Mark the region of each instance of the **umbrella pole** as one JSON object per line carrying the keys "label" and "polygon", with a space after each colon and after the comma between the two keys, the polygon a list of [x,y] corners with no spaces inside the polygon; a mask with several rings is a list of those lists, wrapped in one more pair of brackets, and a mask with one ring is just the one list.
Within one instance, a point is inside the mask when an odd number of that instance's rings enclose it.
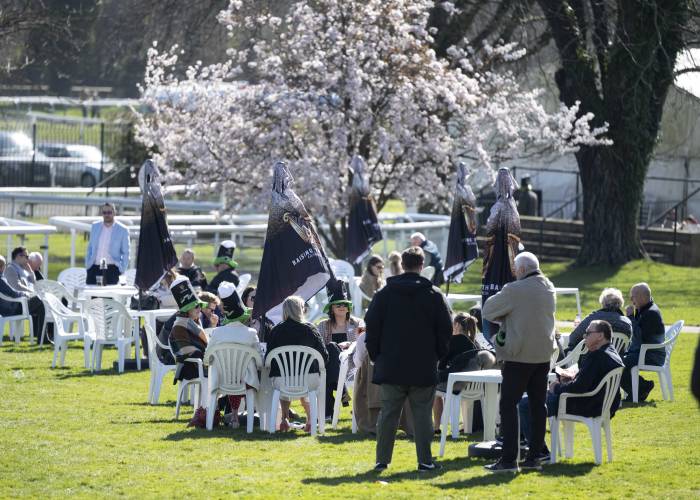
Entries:
{"label": "umbrella pole", "polygon": [[446,291],[446,295],[449,295],[449,291],[450,287],[451,278],[448,278],[447,283]]}

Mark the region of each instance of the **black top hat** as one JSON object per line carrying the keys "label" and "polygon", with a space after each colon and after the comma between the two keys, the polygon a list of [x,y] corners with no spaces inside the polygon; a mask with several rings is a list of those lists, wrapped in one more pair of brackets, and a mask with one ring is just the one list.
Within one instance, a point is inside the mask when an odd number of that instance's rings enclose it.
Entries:
{"label": "black top hat", "polygon": [[218,294],[221,299],[225,317],[224,324],[235,321],[243,323],[249,319],[251,312],[250,308],[246,308],[238,294],[234,284],[226,281],[223,281],[218,288]]}
{"label": "black top hat", "polygon": [[337,280],[330,289],[329,303],[324,307],[324,313],[328,313],[330,309],[331,305],[344,304],[349,308],[352,308],[352,303],[349,297],[350,297],[348,289],[348,283],[342,280]]}
{"label": "black top hat", "polygon": [[170,287],[170,289],[181,313],[186,313],[198,306],[205,307],[209,304],[200,300],[197,295],[188,278],[184,277],[179,277],[174,280]]}
{"label": "black top hat", "polygon": [[236,249],[236,245],[234,241],[230,240],[226,240],[221,242],[218,249],[217,255],[214,261],[214,265],[225,263],[223,264],[227,264],[232,268],[237,267],[237,263],[233,260],[233,255]]}

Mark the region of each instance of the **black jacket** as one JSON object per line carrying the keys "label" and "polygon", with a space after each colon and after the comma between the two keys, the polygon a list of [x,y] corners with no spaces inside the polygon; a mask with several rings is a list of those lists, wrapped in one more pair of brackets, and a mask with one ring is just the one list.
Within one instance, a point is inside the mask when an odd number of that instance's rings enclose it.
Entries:
{"label": "black jacket", "polygon": [[568,344],[567,353],[574,349],[583,338],[586,330],[593,320],[604,320],[610,323],[613,331],[625,334],[628,338],[632,336],[632,325],[630,320],[624,315],[622,311],[616,308],[603,308],[593,312],[583,319],[579,324],[572,332],[568,340]]}
{"label": "black jacket", "polygon": [[234,286],[238,286],[239,282],[239,277],[237,273],[232,268],[228,268],[219,272],[213,279],[209,284],[207,290],[214,294],[218,294],[218,287],[221,283],[225,281],[230,282],[234,284]]}
{"label": "black jacket", "polygon": [[[659,308],[652,300],[649,303],[641,308],[629,317],[633,326],[633,332],[630,346],[625,356],[638,356],[642,344],[659,344],[664,342],[665,338],[665,328]],[[639,360],[640,363],[662,366],[665,361],[665,348],[648,350],[644,360]]]}
{"label": "black jacket", "polygon": [[[297,345],[310,347],[318,351],[324,359],[324,366],[328,364],[329,356],[327,350],[317,329],[312,325],[308,323],[300,323],[290,319],[287,319],[274,327],[269,333],[267,337],[267,353],[271,352],[274,348],[286,346]],[[280,376],[280,372],[276,362],[272,362],[269,377],[275,377]],[[314,361],[311,366],[310,373],[319,373],[318,363]]]}
{"label": "black jacket", "polygon": [[[12,302],[4,300],[0,300],[0,316],[8,316],[19,315],[22,311],[22,305],[18,302]],[[0,293],[11,298],[17,298],[25,296],[25,294],[18,292],[11,287],[4,278],[0,276]]]}
{"label": "black jacket", "polygon": [[[178,273],[188,278],[194,288],[198,286],[203,290],[207,290],[207,279],[201,268],[201,267],[194,265],[188,268],[178,267]],[[215,290],[214,293],[218,293]]]}
{"label": "black jacket", "polygon": [[452,332],[452,322],[449,308],[442,293],[426,279],[415,273],[405,273],[400,275],[388,278],[387,285],[375,294],[365,315],[366,329],[366,344],[369,356],[374,363],[373,383],[418,386],[426,387],[437,384],[437,362],[448,353],[448,345]]}
{"label": "black jacket", "polygon": [[[605,376],[611,371],[624,365],[613,345],[609,343],[588,354],[585,358],[582,358],[579,372],[571,382],[557,385],[554,390],[554,394],[569,393],[584,393],[594,390]],[[575,398],[567,400],[567,413],[588,417],[600,416],[603,404],[604,392],[600,391],[596,396],[583,398]],[[620,394],[618,390],[611,408],[611,417],[620,405]]]}
{"label": "black jacket", "polygon": [[432,279],[432,283],[437,286],[442,285],[445,281],[443,271],[443,263],[441,255],[436,244],[430,240],[426,240],[420,245],[427,257],[425,265],[435,267],[435,273]]}

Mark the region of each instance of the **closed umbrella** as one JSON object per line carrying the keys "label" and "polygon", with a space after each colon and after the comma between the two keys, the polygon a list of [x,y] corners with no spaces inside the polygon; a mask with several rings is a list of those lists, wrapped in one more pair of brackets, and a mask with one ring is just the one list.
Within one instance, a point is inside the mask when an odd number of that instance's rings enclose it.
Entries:
{"label": "closed umbrella", "polygon": [[464,164],[460,163],[457,169],[457,179],[451,215],[444,275],[448,283],[452,282],[461,283],[463,275],[466,270],[478,256],[478,248],[476,238],[477,227],[476,208],[476,199],[471,188],[467,183],[468,170]]}
{"label": "closed umbrella", "polygon": [[370,194],[369,183],[364,173],[365,163],[361,156],[355,155],[350,163],[353,174],[352,188],[350,194],[350,208],[346,240],[346,259],[354,264],[358,264],[370,253],[372,245],[383,239],[382,231],[378,221],[376,206]]}

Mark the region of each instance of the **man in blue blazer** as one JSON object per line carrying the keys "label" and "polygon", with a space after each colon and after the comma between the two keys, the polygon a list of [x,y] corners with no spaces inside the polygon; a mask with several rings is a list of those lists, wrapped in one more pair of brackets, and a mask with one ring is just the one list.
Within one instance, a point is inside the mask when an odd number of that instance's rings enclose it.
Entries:
{"label": "man in blue blazer", "polygon": [[86,267],[87,271],[86,284],[96,285],[96,277],[101,274],[100,265],[104,258],[106,269],[103,274],[103,281],[105,285],[118,284],[120,275],[124,273],[128,266],[130,247],[129,233],[127,227],[115,220],[116,211],[114,205],[106,202],[102,207],[103,221],[93,223],[86,255]]}

